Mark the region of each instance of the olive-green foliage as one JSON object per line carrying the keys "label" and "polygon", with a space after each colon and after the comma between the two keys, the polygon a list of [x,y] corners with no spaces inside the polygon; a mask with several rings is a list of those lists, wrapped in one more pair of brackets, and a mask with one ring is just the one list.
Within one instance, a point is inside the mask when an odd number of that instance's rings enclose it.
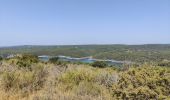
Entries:
{"label": "olive-green foliage", "polygon": [[146,66],[134,68],[130,68],[129,70],[120,73],[120,78],[118,83],[114,85],[113,86],[113,96],[118,99],[128,99],[139,100],[158,99],[165,99],[170,98],[169,93],[170,95],[170,69],[166,67],[162,68],[160,67],[148,66],[144,65]]}
{"label": "olive-green foliage", "polygon": [[45,81],[46,71],[45,71],[43,66],[39,65],[35,66],[38,68],[33,68],[33,71],[25,70],[27,69],[23,70],[24,69],[20,70],[21,69],[10,71],[6,70],[6,71],[1,73],[0,77],[2,78],[1,83],[1,88],[2,86],[5,91],[20,91],[24,92],[24,93],[33,91],[34,89],[34,91],[39,89],[42,88],[43,85]]}
{"label": "olive-green foliage", "polygon": [[77,85],[81,82],[83,81],[92,82],[94,81],[96,74],[97,73],[92,70],[87,69],[83,68],[80,69],[77,69],[69,71],[65,73],[61,76],[60,81],[64,83],[65,84]]}
{"label": "olive-green foliage", "polygon": [[79,67],[81,68],[75,68],[74,70],[70,70],[66,72],[63,74],[62,75],[59,79],[61,83],[62,82],[64,84],[77,85],[81,82],[86,81],[84,82],[96,83],[101,84],[107,87],[107,86],[111,86],[113,83],[117,82],[118,74],[117,76],[117,72],[116,74],[115,71],[110,68],[107,69],[107,68],[104,69],[94,68],[87,66],[87,68]]}
{"label": "olive-green foliage", "polygon": [[38,57],[34,55],[30,55],[26,54],[28,55],[23,55],[20,57],[18,57],[19,61],[24,62],[22,63],[26,62],[31,64],[32,63],[37,63],[38,61]]}
{"label": "olive-green foliage", "polygon": [[25,67],[30,69],[31,65],[34,64],[38,63],[39,60],[37,56],[28,54],[24,54],[24,55],[17,56],[13,58],[9,59],[9,62],[13,63],[11,64],[16,64],[17,66],[21,68]]}
{"label": "olive-green foliage", "polygon": [[52,57],[54,58],[50,58],[48,62],[58,65],[67,66],[67,64],[70,63],[66,61],[62,61],[58,58],[60,57]]}
{"label": "olive-green foliage", "polygon": [[159,62],[158,65],[159,66],[166,67],[170,67],[170,61],[161,61],[163,62]]}
{"label": "olive-green foliage", "polygon": [[94,58],[103,59],[125,60],[136,62],[144,62],[157,61],[161,61],[165,59],[170,60],[170,45],[168,44],[152,44],[148,45],[79,45],[61,46],[23,46],[4,48],[0,48],[0,55],[7,54],[25,53],[29,53],[39,55],[49,55],[54,56],[62,55],[76,57],[82,57],[93,56]]}
{"label": "olive-green foliage", "polygon": [[[101,96],[103,99],[104,100],[106,100],[112,96],[111,95],[112,94],[107,91],[109,91],[108,87],[113,85],[112,84],[117,82],[117,76],[114,72],[114,70],[108,69],[104,69],[94,68],[87,66],[84,67],[76,68],[68,71],[62,74],[60,78],[59,76],[59,83],[63,85],[62,87],[64,87],[64,91],[68,90],[71,91],[75,92],[77,95],[81,96],[85,96],[85,95],[94,97],[96,96]],[[108,95],[110,95],[110,96],[106,97],[104,97]],[[100,95],[105,95],[103,96]],[[79,66],[81,66],[80,64]]]}
{"label": "olive-green foliage", "polygon": [[0,61],[3,60],[3,59],[0,55]]}
{"label": "olive-green foliage", "polygon": [[[28,61],[23,59],[19,58],[14,58],[7,60],[3,60],[0,66],[0,99],[5,100],[65,100],[123,100],[154,100],[170,100],[170,68],[165,66],[163,67],[158,66],[148,65],[147,64],[136,67],[131,66],[125,70],[121,70],[117,71],[110,67],[103,68],[95,67],[89,65],[79,64],[67,64],[67,68],[62,66],[47,62],[46,63],[40,62],[33,62],[29,61],[30,65],[29,69],[28,71],[28,67],[17,67],[19,66],[15,63],[21,60],[22,61]],[[26,59],[30,60],[31,59],[26,57]]]}
{"label": "olive-green foliage", "polygon": [[103,68],[108,66],[106,62],[102,61],[97,61],[91,64],[94,68],[95,67]]}
{"label": "olive-green foliage", "polygon": [[59,58],[57,57],[53,57],[49,59],[49,62],[53,63],[57,63],[59,60]]}

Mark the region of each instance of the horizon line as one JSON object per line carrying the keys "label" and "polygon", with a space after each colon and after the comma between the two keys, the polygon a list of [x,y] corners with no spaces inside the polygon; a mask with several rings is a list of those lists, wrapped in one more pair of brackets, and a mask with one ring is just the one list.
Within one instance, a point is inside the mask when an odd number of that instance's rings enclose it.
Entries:
{"label": "horizon line", "polygon": [[22,45],[12,45],[4,46],[0,46],[0,48],[7,47],[13,47],[26,46],[80,46],[83,45],[81,46],[86,45],[128,45],[126,46],[131,45],[170,45],[170,43],[145,43],[141,44],[143,43],[139,44],[108,44],[110,43],[106,44],[99,44],[95,43],[97,44],[39,44],[41,45],[37,44],[33,44],[29,45],[30,44]]}

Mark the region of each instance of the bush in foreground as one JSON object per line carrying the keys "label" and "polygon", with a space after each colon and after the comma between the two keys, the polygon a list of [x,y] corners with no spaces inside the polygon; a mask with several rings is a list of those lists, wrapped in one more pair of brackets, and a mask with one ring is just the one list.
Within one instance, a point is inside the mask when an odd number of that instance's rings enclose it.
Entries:
{"label": "bush in foreground", "polygon": [[163,99],[168,100],[166,99],[170,98],[170,69],[166,67],[162,68],[163,67],[146,66],[142,66],[144,67],[130,68],[129,70],[120,73],[120,78],[117,84],[113,85],[113,96],[118,99],[130,99],[137,100],[141,99],[148,100],[152,99],[156,100],[160,99],[161,100]]}
{"label": "bush in foreground", "polygon": [[[21,67],[23,68],[18,67],[15,63],[11,63],[9,59],[9,61],[2,61],[2,64],[0,66],[0,99],[5,100],[123,100],[151,100],[149,99],[158,100],[166,100],[170,99],[170,68],[166,67],[157,67],[149,65],[145,65],[140,67],[130,67],[129,69],[121,71],[114,70],[114,69],[109,67],[103,68],[94,67],[87,65],[67,64],[68,67],[66,69],[58,65],[51,63],[44,63],[40,62],[36,63],[30,63],[31,71],[26,67]],[[11,61],[15,61],[16,59]]]}

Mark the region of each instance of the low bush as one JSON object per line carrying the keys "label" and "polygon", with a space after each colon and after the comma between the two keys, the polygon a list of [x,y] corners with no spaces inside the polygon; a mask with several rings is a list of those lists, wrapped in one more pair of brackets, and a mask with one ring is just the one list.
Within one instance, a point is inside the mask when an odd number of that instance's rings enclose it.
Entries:
{"label": "low bush", "polygon": [[80,82],[84,81],[91,82],[95,80],[96,72],[85,68],[77,68],[79,69],[75,69],[67,72],[62,75],[59,79],[59,81],[63,83],[64,84],[71,84],[67,86],[70,86],[71,89],[74,87],[72,86],[79,85]]}
{"label": "low bush", "polygon": [[94,68],[95,67],[104,68],[108,66],[106,62],[102,61],[97,61],[91,64]]}
{"label": "low bush", "polygon": [[165,61],[167,62],[163,61],[165,62],[160,62],[159,61],[158,66],[165,67],[170,67],[170,61]]}
{"label": "low bush", "polygon": [[0,61],[3,60],[3,59],[0,55]]}
{"label": "low bush", "polygon": [[52,63],[58,63],[59,59],[59,57],[53,57],[49,59],[49,62]]}
{"label": "low bush", "polygon": [[21,92],[19,91],[23,92],[23,94],[27,93],[41,89],[44,84],[45,80],[45,75],[46,77],[47,73],[44,69],[44,67],[38,67],[38,66],[37,64],[36,68],[33,69],[33,71],[30,71],[26,69],[26,70],[23,69],[19,70],[21,69],[10,71],[8,71],[8,70],[2,73],[1,73],[0,77],[1,79],[0,84],[1,82],[1,88],[8,92],[10,91]]}
{"label": "low bush", "polygon": [[130,67],[125,70],[117,70],[110,67],[103,68],[95,67],[88,65],[71,64],[67,64],[67,68],[63,65],[59,65],[47,62],[46,63],[40,62],[29,62],[30,66],[30,70],[29,67],[18,67],[18,64],[15,62],[22,61],[20,58],[15,58],[8,60],[3,60],[0,66],[0,99],[5,100],[71,100],[130,100],[170,100],[170,68],[166,67],[154,66],[145,64],[137,67],[133,66]]}
{"label": "low bush", "polygon": [[120,74],[120,78],[117,84],[113,85],[113,96],[120,99],[141,99],[139,98],[148,99],[162,99],[162,97],[166,97],[163,99],[167,99],[168,96],[169,98],[170,90],[170,70],[169,68],[165,68],[148,66],[143,66],[145,67],[132,68]]}
{"label": "low bush", "polygon": [[13,58],[7,59],[7,61],[9,64],[18,66],[20,68],[26,68],[30,70],[31,70],[31,66],[34,64],[37,64],[39,61],[37,56],[25,54],[26,55],[23,55],[17,56]]}

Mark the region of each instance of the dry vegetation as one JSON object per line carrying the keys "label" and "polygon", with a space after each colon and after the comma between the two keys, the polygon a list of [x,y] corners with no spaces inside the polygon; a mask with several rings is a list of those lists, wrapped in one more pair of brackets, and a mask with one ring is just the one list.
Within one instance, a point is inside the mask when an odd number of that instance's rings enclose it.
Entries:
{"label": "dry vegetation", "polygon": [[86,65],[67,64],[67,65],[38,62],[26,57],[22,57],[20,58],[16,58],[7,60],[3,60],[0,64],[0,99],[3,100],[118,100],[122,99],[125,100],[146,100],[151,99],[158,100],[165,100],[170,99],[170,69],[167,67],[160,67],[149,65],[144,65],[140,67],[133,67],[129,69],[123,71],[119,71],[112,68],[99,68]]}

